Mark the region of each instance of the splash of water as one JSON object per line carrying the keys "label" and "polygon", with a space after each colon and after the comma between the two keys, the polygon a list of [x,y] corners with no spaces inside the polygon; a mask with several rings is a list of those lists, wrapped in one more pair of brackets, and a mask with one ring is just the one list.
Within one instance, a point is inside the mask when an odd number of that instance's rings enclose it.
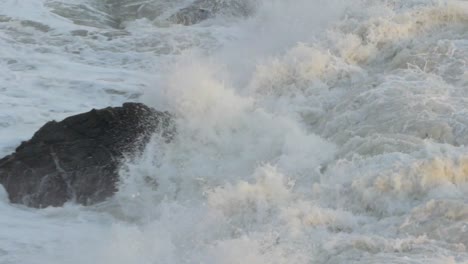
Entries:
{"label": "splash of water", "polygon": [[[31,263],[444,263],[467,262],[468,178],[466,90],[468,49],[467,6],[464,1],[289,1],[256,1],[250,17],[235,17],[221,13],[199,24],[187,27],[164,23],[173,10],[191,3],[175,2],[155,17],[139,17],[133,14],[121,27],[130,34],[109,34],[102,38],[85,37],[81,48],[90,55],[108,57],[89,78],[102,78],[103,71],[112,80],[122,73],[122,64],[131,80],[117,81],[119,87],[140,83],[143,102],[175,113],[178,135],[169,144],[156,135],[139,158],[126,163],[122,170],[119,191],[113,199],[94,207],[84,208],[75,205],[38,211],[1,204],[7,215],[1,220],[12,227],[11,235],[0,241],[0,258]],[[167,4],[163,1],[118,2],[120,12],[136,12],[134,6]],[[23,232],[29,223],[24,220],[14,224],[12,218],[29,218],[38,220],[27,230],[44,238],[28,242]],[[65,26],[47,21],[53,31],[83,29],[75,24]],[[85,90],[92,94],[106,87],[108,80],[103,85]],[[99,29],[94,34],[114,33],[114,29]],[[122,95],[108,99],[117,103],[128,98]],[[93,71],[71,65],[71,69],[89,73]],[[53,50],[58,57],[68,58],[69,54]],[[53,47],[51,38],[44,37],[47,47]],[[41,70],[33,76],[51,77]],[[87,66],[95,62],[90,59],[79,62]],[[27,245],[28,250],[20,250],[18,245]],[[82,93],[85,86],[81,84],[76,88]],[[63,233],[62,238],[48,233]]]}

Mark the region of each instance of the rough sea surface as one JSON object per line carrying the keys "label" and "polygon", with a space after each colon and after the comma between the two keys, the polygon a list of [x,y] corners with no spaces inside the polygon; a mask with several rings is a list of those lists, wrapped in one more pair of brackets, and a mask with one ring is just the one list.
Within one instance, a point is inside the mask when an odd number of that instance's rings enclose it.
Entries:
{"label": "rough sea surface", "polygon": [[[168,18],[193,2],[182,0],[0,0],[0,156],[6,155],[47,121],[127,101],[138,101],[175,114],[178,134],[170,144],[155,135],[145,151],[136,159],[128,160],[122,168],[119,192],[111,200],[87,208],[69,202],[62,208],[33,209],[9,203],[5,191],[0,187],[0,263],[50,264],[109,263],[167,264],[198,263],[214,264],[391,263],[468,263],[468,0],[214,0],[225,8],[206,21],[190,26],[176,25]],[[229,8],[250,8],[243,16]]]}

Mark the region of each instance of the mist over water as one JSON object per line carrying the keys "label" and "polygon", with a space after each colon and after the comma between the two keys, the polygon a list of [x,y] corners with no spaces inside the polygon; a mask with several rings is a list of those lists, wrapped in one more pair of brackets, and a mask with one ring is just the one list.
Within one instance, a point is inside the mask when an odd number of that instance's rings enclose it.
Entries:
{"label": "mist over water", "polygon": [[0,263],[286,263],[468,263],[468,68],[468,1],[399,1],[249,0],[213,1],[215,15],[200,23],[188,26],[175,25],[168,18],[194,1],[138,1],[56,0],[26,1],[4,0],[0,4],[0,154],[7,154],[48,120],[127,101],[139,101],[174,114],[178,134],[169,144],[155,134],[144,152],[128,160],[122,167],[119,191],[112,199],[92,207],[83,207],[71,203],[62,208],[32,209],[10,204],[4,191],[0,190]]}

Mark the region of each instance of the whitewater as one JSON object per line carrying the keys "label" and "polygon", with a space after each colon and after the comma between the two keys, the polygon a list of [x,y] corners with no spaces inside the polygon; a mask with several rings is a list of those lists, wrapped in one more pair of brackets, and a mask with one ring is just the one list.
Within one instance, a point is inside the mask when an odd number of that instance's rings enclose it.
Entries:
{"label": "whitewater", "polygon": [[223,7],[212,17],[193,25],[178,25],[169,19],[175,12],[192,4],[192,0],[0,0],[0,157],[9,154],[46,122],[97,108],[120,105],[128,101],[142,102],[159,110],[167,110],[175,116],[177,134],[170,143],[155,134],[143,152],[128,158],[121,167],[119,190],[113,197],[102,203],[86,207],[71,202],[60,208],[35,209],[9,203],[6,192],[0,187],[0,263],[49,264],[107,263],[111,264],[202,263],[210,264],[259,263],[468,263],[468,0],[212,0]]}

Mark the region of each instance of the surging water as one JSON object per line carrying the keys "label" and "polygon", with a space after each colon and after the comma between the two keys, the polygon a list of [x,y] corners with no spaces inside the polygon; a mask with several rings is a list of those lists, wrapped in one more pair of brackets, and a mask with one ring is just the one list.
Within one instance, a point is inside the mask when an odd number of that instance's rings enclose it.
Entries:
{"label": "surging water", "polygon": [[[8,204],[5,196],[1,202],[0,233],[0,259],[2,263],[462,263],[468,263],[468,156],[467,152],[468,100],[468,3],[464,1],[304,1],[249,1],[252,15],[236,17],[234,12],[223,12],[201,24],[184,27],[171,24],[165,19],[190,1],[80,1],[46,1],[30,3],[6,0],[2,4],[1,66],[2,96],[1,148],[6,153],[46,120],[127,100],[137,100],[175,113],[178,133],[172,143],[166,143],[156,135],[141,156],[126,163],[121,172],[120,190],[115,197],[101,204],[86,208],[71,204],[64,207],[34,210]],[[228,7],[237,6],[234,1],[222,1]],[[19,14],[18,8],[32,11]]]}

